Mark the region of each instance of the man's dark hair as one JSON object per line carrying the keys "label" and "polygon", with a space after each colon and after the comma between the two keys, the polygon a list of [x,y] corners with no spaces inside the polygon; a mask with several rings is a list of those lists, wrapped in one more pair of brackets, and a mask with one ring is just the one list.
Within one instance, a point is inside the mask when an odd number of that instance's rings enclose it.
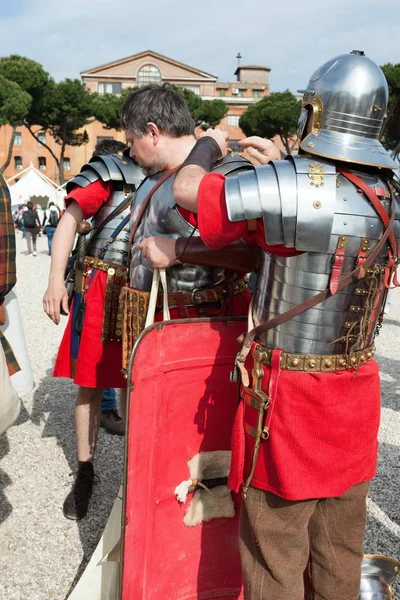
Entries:
{"label": "man's dark hair", "polygon": [[48,208],[50,208],[51,206],[55,206],[55,203],[51,201],[50,203],[49,201]]}
{"label": "man's dark hair", "polygon": [[162,134],[172,137],[179,137],[187,135],[194,135],[195,125],[188,108],[183,98],[166,84],[160,85],[154,84],[150,84],[128,95],[120,109],[120,118],[123,129],[132,131],[136,136],[144,136],[148,131],[148,123],[151,122],[156,125]]}
{"label": "man's dark hair", "polygon": [[30,201],[28,201],[26,205],[29,210],[32,210],[33,208],[33,203]]}
{"label": "man's dark hair", "polygon": [[93,156],[118,154],[121,154],[127,149],[127,145],[122,142],[110,138],[108,139],[103,139],[98,141],[93,152]]}

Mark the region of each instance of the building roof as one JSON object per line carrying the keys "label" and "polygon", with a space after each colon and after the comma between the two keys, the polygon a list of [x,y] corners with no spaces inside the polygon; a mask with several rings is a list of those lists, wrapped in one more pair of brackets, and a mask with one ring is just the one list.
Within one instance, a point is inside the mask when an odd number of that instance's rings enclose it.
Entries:
{"label": "building roof", "polygon": [[271,68],[265,66],[249,65],[240,65],[236,70],[234,74],[237,75],[238,73],[241,69],[254,70],[258,70],[271,71]]}
{"label": "building roof", "polygon": [[[11,197],[12,209],[29,201],[32,196],[47,196],[49,200],[59,204],[58,200],[60,199],[59,192],[59,186],[35,167],[31,163],[29,167],[7,180]],[[16,183],[12,183],[16,178],[20,178]],[[61,194],[63,197],[65,194]]]}
{"label": "building roof", "polygon": [[210,74],[204,71],[180,62],[164,55],[151,50],[146,50],[141,52],[101,65],[85,70],[80,73],[82,77],[89,74],[94,74],[98,71],[107,68],[118,65],[147,56],[153,57],[170,63],[193,72],[198,76],[204,77],[214,81],[218,80],[217,79],[216,75]]}

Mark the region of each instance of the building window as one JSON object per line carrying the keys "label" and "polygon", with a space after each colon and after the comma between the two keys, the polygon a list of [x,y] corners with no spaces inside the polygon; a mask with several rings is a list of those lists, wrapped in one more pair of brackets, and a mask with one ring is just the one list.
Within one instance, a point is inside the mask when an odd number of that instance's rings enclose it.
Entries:
{"label": "building window", "polygon": [[42,170],[46,170],[47,166],[46,165],[46,157],[39,157],[38,159],[39,165],[39,169]]}
{"label": "building window", "polygon": [[46,135],[45,133],[41,133],[37,135],[38,145],[42,145],[46,144]]}
{"label": "building window", "polygon": [[18,156],[15,156],[14,159],[14,169],[17,170],[22,170],[23,167],[22,162],[22,157]]}
{"label": "building window", "polygon": [[71,163],[70,158],[66,157],[64,157],[63,162],[63,169],[66,171],[70,171],[71,169]]}
{"label": "building window", "polygon": [[226,90],[224,89],[220,89],[219,92],[219,96],[221,97],[225,97],[226,95]]}
{"label": "building window", "polygon": [[228,145],[231,150],[236,153],[241,153],[243,152],[243,148],[239,145],[238,140],[233,140],[229,141]]}
{"label": "building window", "polygon": [[228,125],[230,126],[239,127],[239,123],[240,115],[228,115]]}
{"label": "building window", "polygon": [[199,96],[200,96],[200,86],[194,85],[185,85],[184,88],[190,91]]}
{"label": "building window", "polygon": [[114,137],[112,136],[97,136],[96,140],[96,144],[105,140],[114,140]]}
{"label": "building window", "polygon": [[243,89],[239,89],[238,92],[238,96],[240,97],[244,97],[245,95],[245,91],[247,90]]}
{"label": "building window", "polygon": [[117,82],[98,82],[98,93],[102,95],[105,94],[113,94],[117,95],[121,94],[122,88],[122,84]]}
{"label": "building window", "polygon": [[140,68],[137,75],[137,86],[140,87],[147,85],[151,83],[160,83],[162,80],[161,72],[156,66],[151,64],[147,64]]}
{"label": "building window", "polygon": [[256,98],[261,98],[262,96],[262,90],[253,90],[253,96]]}
{"label": "building window", "polygon": [[16,132],[14,140],[14,146],[17,146],[22,145],[22,133],[20,132]]}

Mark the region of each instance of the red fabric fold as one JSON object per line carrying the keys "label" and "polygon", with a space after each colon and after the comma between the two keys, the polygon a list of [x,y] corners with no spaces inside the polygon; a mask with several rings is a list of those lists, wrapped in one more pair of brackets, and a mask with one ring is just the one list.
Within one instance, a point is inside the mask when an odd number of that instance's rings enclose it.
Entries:
{"label": "red fabric fold", "polygon": [[238,407],[232,432],[232,454],[230,470],[228,480],[228,486],[234,493],[238,493],[242,485],[245,459],[245,436],[243,424],[244,416],[244,401],[242,399]]}

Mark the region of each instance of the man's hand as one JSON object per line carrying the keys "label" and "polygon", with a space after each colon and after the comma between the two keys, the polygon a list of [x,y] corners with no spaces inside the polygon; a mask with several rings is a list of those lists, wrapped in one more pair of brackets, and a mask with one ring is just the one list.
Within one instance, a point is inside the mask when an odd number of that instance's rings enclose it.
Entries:
{"label": "man's hand", "polygon": [[176,239],[165,237],[148,237],[139,244],[143,255],[153,268],[166,268],[176,264],[180,264],[180,262],[176,256],[175,249]]}
{"label": "man's hand", "polygon": [[43,307],[45,312],[54,323],[58,325],[60,321],[60,305],[62,305],[64,312],[68,315],[68,294],[63,280],[50,280],[48,287],[43,298]]}
{"label": "man's hand", "polygon": [[208,128],[205,133],[200,136],[201,137],[205,136],[212,137],[218,144],[221,150],[221,156],[224,157],[228,154],[227,144],[227,140],[230,135],[226,132],[218,128],[214,129]]}
{"label": "man's hand", "polygon": [[271,140],[259,137],[260,136],[252,136],[239,141],[239,145],[248,152],[249,156],[257,160],[261,165],[266,164],[273,160],[281,160],[282,156],[280,151],[277,147]]}

